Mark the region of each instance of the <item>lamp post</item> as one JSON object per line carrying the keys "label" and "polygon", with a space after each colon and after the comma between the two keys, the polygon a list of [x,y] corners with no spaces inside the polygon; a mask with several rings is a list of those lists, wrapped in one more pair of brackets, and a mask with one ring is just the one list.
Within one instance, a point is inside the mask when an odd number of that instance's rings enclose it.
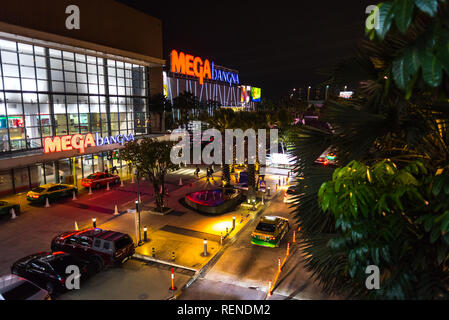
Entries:
{"label": "lamp post", "polygon": [[325,100],[328,100],[328,97],[329,85],[326,86],[325,96]]}
{"label": "lamp post", "polygon": [[136,227],[136,240],[138,240],[138,246],[142,245],[141,234],[140,218],[140,214],[139,201],[137,200],[135,201],[136,207],[136,212],[135,219],[136,219],[135,223]]}
{"label": "lamp post", "polygon": [[311,86],[308,86],[307,97],[307,102],[309,102],[310,98],[310,94]]}

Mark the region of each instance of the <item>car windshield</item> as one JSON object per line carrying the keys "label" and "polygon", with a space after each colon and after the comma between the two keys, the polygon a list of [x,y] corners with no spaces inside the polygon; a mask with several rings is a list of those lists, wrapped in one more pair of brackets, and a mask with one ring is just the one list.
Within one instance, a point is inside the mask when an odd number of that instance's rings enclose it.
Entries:
{"label": "car windshield", "polygon": [[131,244],[131,240],[128,236],[124,236],[116,241],[115,244],[116,250],[122,249],[130,244]]}
{"label": "car windshield", "polygon": [[270,223],[268,223],[260,222],[256,228],[256,230],[265,232],[269,232],[271,233],[275,232],[275,225]]}
{"label": "car windshield", "polygon": [[88,176],[87,179],[95,179],[96,177],[96,175],[92,174]]}
{"label": "car windshield", "polygon": [[38,187],[31,190],[36,193],[40,193],[44,191],[45,189],[41,187]]}
{"label": "car windshield", "polygon": [[12,289],[6,292],[2,293],[2,297],[3,296],[5,300],[25,300],[39,292],[41,289],[35,285],[30,282],[26,281],[22,281],[19,285]]}
{"label": "car windshield", "polygon": [[55,270],[57,274],[61,275],[62,274],[66,274],[66,270],[67,266],[72,265],[78,265],[78,263],[74,257],[70,256],[64,256],[59,258],[52,261],[49,261],[49,263],[54,270]]}

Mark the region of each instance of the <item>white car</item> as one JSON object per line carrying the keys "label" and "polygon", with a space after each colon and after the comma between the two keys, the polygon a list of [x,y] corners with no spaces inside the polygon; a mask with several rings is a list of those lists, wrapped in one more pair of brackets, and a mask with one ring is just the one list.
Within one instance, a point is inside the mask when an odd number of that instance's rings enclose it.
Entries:
{"label": "white car", "polygon": [[31,282],[23,278],[13,274],[0,277],[0,300],[51,300],[49,293],[46,290],[42,289]]}

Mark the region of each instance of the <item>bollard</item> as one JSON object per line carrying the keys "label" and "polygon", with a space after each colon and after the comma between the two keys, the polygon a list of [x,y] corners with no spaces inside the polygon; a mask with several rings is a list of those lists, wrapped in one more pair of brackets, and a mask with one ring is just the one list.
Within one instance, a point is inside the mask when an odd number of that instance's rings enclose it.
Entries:
{"label": "bollard", "polygon": [[272,282],[270,279],[268,287],[268,295],[267,296],[268,298],[271,297],[271,292]]}
{"label": "bollard", "polygon": [[292,243],[295,243],[296,241],[296,231],[293,231],[293,238]]}
{"label": "bollard", "polygon": [[235,229],[236,222],[236,218],[237,217],[233,216],[233,220],[232,225],[233,226],[232,229]]}
{"label": "bollard", "polygon": [[93,228],[96,228],[96,218],[92,218]]}
{"label": "bollard", "polygon": [[172,261],[176,260],[175,259],[175,252],[172,252]]}
{"label": "bollard", "polygon": [[115,209],[114,214],[115,216],[119,215],[118,207],[119,206],[115,205]]}
{"label": "bollard", "polygon": [[74,190],[73,192],[73,196],[72,200],[75,201],[77,200],[76,194]]}
{"label": "bollard", "polygon": [[287,251],[286,256],[289,256],[290,252],[290,243],[288,243],[287,247]]}
{"label": "bollard", "polygon": [[91,186],[89,186],[89,191],[88,195],[92,195],[93,194]]}
{"label": "bollard", "polygon": [[281,186],[281,179],[279,177],[278,181],[278,185]]}
{"label": "bollard", "polygon": [[143,231],[144,229],[144,242],[147,242],[148,241],[147,234],[147,227],[144,227]]}
{"label": "bollard", "polygon": [[135,183],[133,174],[132,177],[131,184],[134,184]]}
{"label": "bollard", "polygon": [[242,223],[244,219],[243,218],[243,213],[241,213],[241,218],[240,223]]}
{"label": "bollard", "polygon": [[180,178],[179,182],[179,186],[183,186],[182,178]]}
{"label": "bollard", "polygon": [[176,289],[175,285],[174,284],[174,268],[172,268],[171,271],[171,285],[170,289],[171,291],[175,291]]}
{"label": "bollard", "polygon": [[155,249],[153,246],[152,251],[152,257],[155,258]]}
{"label": "bollard", "polygon": [[278,189],[278,184],[276,184],[276,192]]}
{"label": "bollard", "polygon": [[108,181],[107,185],[107,189],[105,190],[110,191],[110,185]]}
{"label": "bollard", "polygon": [[13,220],[17,218],[17,216],[15,212],[15,209],[13,208],[12,207],[10,211],[11,215],[11,219]]}
{"label": "bollard", "polygon": [[281,272],[281,258],[278,258],[278,272]]}
{"label": "bollard", "polygon": [[75,230],[78,231],[79,230],[76,220],[75,223]]}
{"label": "bollard", "polygon": [[226,227],[226,235],[228,235],[229,234],[228,227]]}
{"label": "bollard", "polygon": [[220,236],[220,244],[223,245],[223,236],[221,231]]}
{"label": "bollard", "polygon": [[120,187],[124,187],[124,183],[122,179],[121,182]]}
{"label": "bollard", "polygon": [[268,193],[267,194],[269,198],[270,194],[271,189],[269,185],[268,187]]}
{"label": "bollard", "polygon": [[204,243],[203,241],[204,245],[204,251],[203,255],[206,256],[207,256],[207,239],[204,239]]}
{"label": "bollard", "polygon": [[265,205],[264,198],[264,194],[262,194],[262,205]]}
{"label": "bollard", "polygon": [[46,201],[45,208],[49,208],[50,206],[49,199],[47,196]]}

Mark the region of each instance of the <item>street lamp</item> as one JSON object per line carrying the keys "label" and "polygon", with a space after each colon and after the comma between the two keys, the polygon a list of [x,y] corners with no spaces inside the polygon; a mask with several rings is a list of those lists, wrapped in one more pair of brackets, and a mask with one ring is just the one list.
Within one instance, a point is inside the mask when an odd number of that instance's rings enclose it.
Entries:
{"label": "street lamp", "polygon": [[139,201],[137,200],[135,201],[136,209],[136,214],[135,219],[137,220],[136,223],[136,239],[138,239],[138,244],[139,246],[142,245],[141,234],[140,216],[140,214]]}

